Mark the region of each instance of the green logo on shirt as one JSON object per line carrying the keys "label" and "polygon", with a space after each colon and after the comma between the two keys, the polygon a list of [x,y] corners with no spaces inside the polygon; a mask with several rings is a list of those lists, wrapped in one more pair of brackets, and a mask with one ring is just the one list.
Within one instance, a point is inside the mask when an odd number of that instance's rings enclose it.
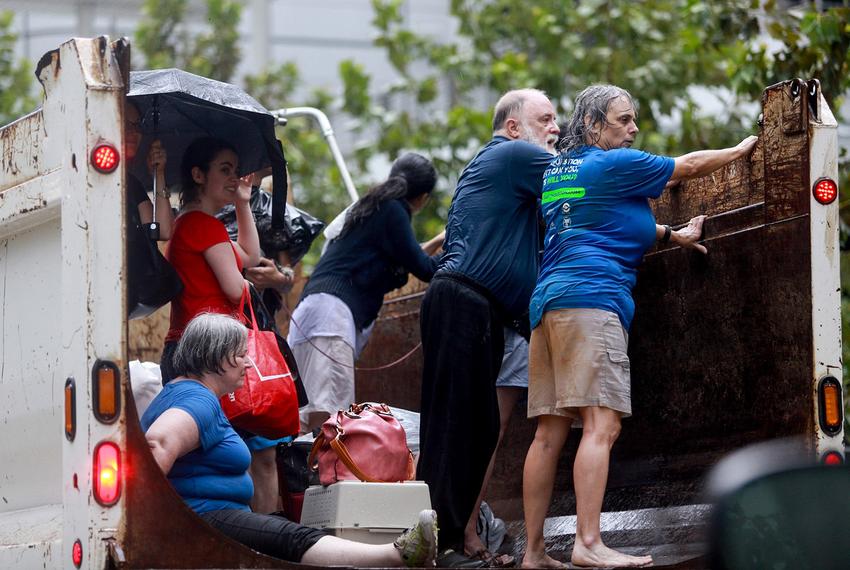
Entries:
{"label": "green logo on shirt", "polygon": [[567,187],[544,192],[542,198],[542,203],[545,204],[563,199],[576,198],[580,198],[584,197],[586,192],[584,187]]}

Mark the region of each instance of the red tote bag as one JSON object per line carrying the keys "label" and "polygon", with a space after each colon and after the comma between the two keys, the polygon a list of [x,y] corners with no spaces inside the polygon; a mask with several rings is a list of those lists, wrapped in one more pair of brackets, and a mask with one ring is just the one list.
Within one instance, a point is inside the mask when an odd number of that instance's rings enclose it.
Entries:
{"label": "red tote bag", "polygon": [[243,386],[234,392],[223,395],[220,400],[224,412],[233,425],[241,429],[267,438],[274,439],[298,434],[299,430],[298,398],[292,375],[286,362],[278,347],[274,332],[259,330],[246,283],[241,304],[247,302],[250,310],[251,318],[247,335],[247,357],[249,364],[247,368]]}

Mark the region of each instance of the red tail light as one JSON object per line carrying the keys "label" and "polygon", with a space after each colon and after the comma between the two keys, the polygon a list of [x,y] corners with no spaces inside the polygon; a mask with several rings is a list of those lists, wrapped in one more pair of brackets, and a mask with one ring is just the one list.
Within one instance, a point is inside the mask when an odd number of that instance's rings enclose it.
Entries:
{"label": "red tail light", "polygon": [[94,497],[98,503],[104,506],[114,505],[120,497],[122,478],[121,470],[120,451],[117,445],[112,442],[101,442],[94,450],[94,469],[93,473],[94,483]]}
{"label": "red tail light", "polygon": [[822,456],[822,463],[825,465],[839,465],[843,464],[844,460],[841,454],[835,451],[831,451]]}
{"label": "red tail light", "polygon": [[80,568],[82,561],[83,554],[82,550],[82,546],[79,539],[74,542],[72,549],[72,562],[76,568]]}
{"label": "red tail light", "polygon": [[821,204],[826,205],[831,203],[838,197],[838,188],[836,182],[828,178],[820,178],[815,183],[813,187],[813,194],[816,200]]}
{"label": "red tail light", "polygon": [[111,173],[116,169],[120,161],[120,156],[116,148],[111,145],[105,144],[101,144],[94,148],[91,155],[91,162],[93,167],[98,171],[102,173]]}

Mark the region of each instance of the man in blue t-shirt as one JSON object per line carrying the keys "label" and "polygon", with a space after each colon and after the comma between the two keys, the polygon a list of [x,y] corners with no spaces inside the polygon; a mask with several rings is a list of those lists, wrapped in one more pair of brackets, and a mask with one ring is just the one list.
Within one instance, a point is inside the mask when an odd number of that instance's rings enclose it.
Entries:
{"label": "man in blue t-shirt", "polygon": [[421,409],[420,456],[417,476],[429,484],[433,504],[440,517],[441,545],[459,551],[463,546],[464,532],[498,439],[499,417],[495,383],[502,361],[504,347],[503,326],[508,323],[519,327],[527,321],[526,312],[537,272],[539,241],[537,212],[543,173],[552,159],[558,135],[554,107],[542,91],[526,89],[507,92],[495,105],[492,137],[461,173],[448,216],[443,258],[421,305],[421,326],[424,360]]}
{"label": "man in blue t-shirt", "polygon": [[635,104],[627,91],[611,85],[590,86],[578,95],[559,156],[545,172],[541,202],[546,228],[542,265],[530,303],[531,339],[529,354],[529,417],[538,417],[538,427],[525,462],[523,488],[527,538],[523,567],[563,567],[545,553],[543,526],[552,490],[558,458],[574,419],[582,421],[583,431],[573,470],[577,509],[577,530],[571,560],[575,566],[606,567],[643,566],[652,563],[651,556],[631,556],[609,549],[601,540],[600,514],[607,478],[610,449],[619,434],[621,418],[631,414],[629,364],[627,353],[628,332],[634,312],[632,293],[642,255],[658,240],[707,252],[698,242],[705,216],[694,217],[685,228],[677,231],[656,224],[647,199],[658,198],[670,181],[703,176],[750,152],[757,139],[751,136],[732,148],[694,152],[677,158],[656,156],[630,148],[637,133]]}

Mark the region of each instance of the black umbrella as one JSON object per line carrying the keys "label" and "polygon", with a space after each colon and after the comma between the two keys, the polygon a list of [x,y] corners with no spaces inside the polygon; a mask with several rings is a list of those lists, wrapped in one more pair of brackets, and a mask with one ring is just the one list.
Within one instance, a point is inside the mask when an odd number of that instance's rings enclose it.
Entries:
{"label": "black umbrella", "polygon": [[[283,149],[274,132],[276,119],[252,97],[234,85],[202,77],[177,69],[156,70],[131,72],[129,97],[138,108],[141,118],[142,141],[137,152],[138,157],[146,156],[151,143],[158,138],[169,155],[165,175],[168,182],[179,180],[179,168],[185,149],[198,137],[212,136],[225,140],[235,147],[240,159],[240,171],[247,174],[271,166],[273,176],[273,201],[272,228],[283,228],[284,222],[287,184]],[[130,167],[140,180],[148,176],[143,160],[139,159]]]}

